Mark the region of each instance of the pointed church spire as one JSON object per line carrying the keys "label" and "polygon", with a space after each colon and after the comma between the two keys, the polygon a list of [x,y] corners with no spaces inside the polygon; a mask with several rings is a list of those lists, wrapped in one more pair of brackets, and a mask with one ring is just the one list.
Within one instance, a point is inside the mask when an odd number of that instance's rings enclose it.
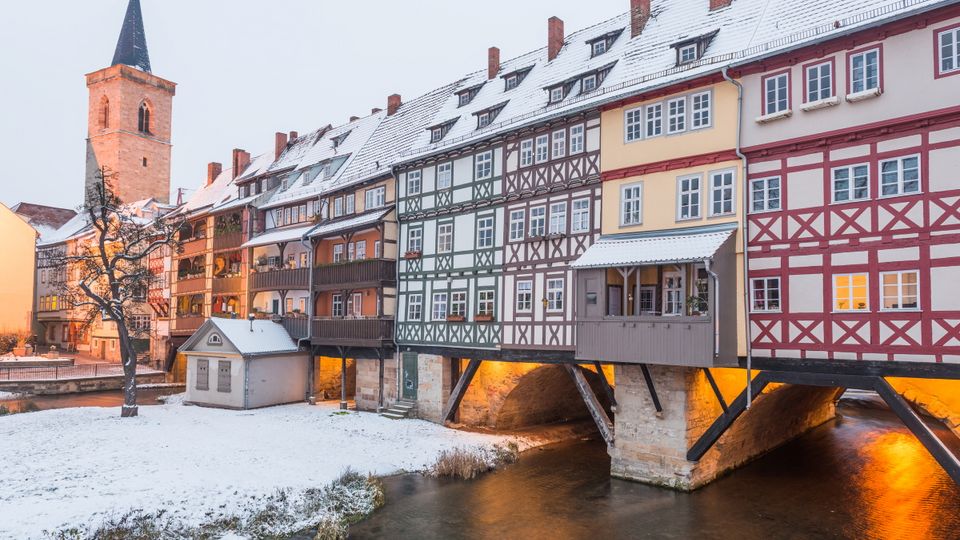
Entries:
{"label": "pointed church spire", "polygon": [[131,66],[149,73],[151,70],[140,4],[139,0],[130,0],[128,6],[113,60],[112,65],[122,64]]}

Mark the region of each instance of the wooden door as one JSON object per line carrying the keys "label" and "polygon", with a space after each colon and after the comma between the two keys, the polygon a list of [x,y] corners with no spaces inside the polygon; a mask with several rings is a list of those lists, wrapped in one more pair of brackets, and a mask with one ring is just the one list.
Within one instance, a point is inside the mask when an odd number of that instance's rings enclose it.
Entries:
{"label": "wooden door", "polygon": [[417,361],[418,355],[415,353],[402,353],[402,373],[401,377],[402,391],[402,398],[406,400],[417,400],[418,375],[418,365]]}

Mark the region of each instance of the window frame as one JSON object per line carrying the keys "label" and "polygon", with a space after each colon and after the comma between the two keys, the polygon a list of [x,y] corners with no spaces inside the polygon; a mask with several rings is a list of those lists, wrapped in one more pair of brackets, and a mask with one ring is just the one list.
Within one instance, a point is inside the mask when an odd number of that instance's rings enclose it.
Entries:
{"label": "window frame", "polygon": [[535,164],[534,138],[530,138],[521,141],[519,153],[519,167],[528,167]]}
{"label": "window frame", "polygon": [[[761,79],[761,116],[768,116],[780,114],[785,114],[792,111],[792,72],[789,68],[764,75]],[[773,110],[768,109],[770,105],[767,86],[769,81],[782,79],[780,78],[785,78],[786,82],[784,89],[785,93],[785,108]],[[774,102],[779,106],[779,93],[780,89],[779,84],[775,90],[778,94]]]}
{"label": "window frame", "polygon": [[[550,134],[542,134],[535,137],[534,150],[534,164],[541,164],[549,161],[550,151]],[[542,159],[540,153],[541,148],[543,151]]]}
{"label": "window frame", "polygon": [[[677,177],[676,182],[676,221],[685,221],[698,220],[702,218],[703,196],[703,174],[691,174]],[[685,195],[689,197],[687,206],[691,208],[696,205],[696,215],[691,214],[685,217],[682,215],[684,207],[683,198]],[[695,180],[697,186],[695,190],[689,189],[685,190],[683,186],[685,182],[691,182]],[[692,202],[695,196],[696,202]]]}
{"label": "window frame", "polygon": [[[593,73],[583,77],[581,80],[581,94],[584,94],[592,92],[599,88],[599,77],[597,73]],[[587,81],[593,81],[592,87],[587,88]]]}
{"label": "window frame", "polygon": [[[495,241],[495,221],[493,215],[486,215],[477,217],[476,236],[476,249],[489,249],[494,247]],[[488,222],[488,226],[484,224]]]}
{"label": "window frame", "polygon": [[[867,201],[871,199],[871,189],[870,162],[865,162],[835,167],[830,168],[830,188],[831,204],[843,204]],[[852,172],[859,167],[866,167],[866,196],[858,198],[854,197],[856,190],[855,179],[858,177]],[[835,173],[845,169],[848,173],[848,185],[846,191],[849,198],[844,200],[838,200],[837,195],[838,191],[836,187],[837,178]]]}
{"label": "window frame", "polygon": [[[526,236],[526,209],[524,208],[510,210],[509,218],[509,229],[508,233],[510,242],[519,242],[524,240]],[[514,234],[519,231],[519,235]],[[520,219],[516,219],[518,215]],[[515,227],[519,224],[519,228]]]}
{"label": "window frame", "polygon": [[[416,251],[422,253],[423,249],[423,227],[410,227],[407,232],[407,251],[411,252]],[[412,243],[415,238],[418,245],[416,249],[413,248]],[[418,233],[415,237],[414,232]]]}
{"label": "window frame", "polygon": [[[445,162],[437,165],[436,176],[437,190],[443,190],[452,188],[453,182],[453,164],[450,162]],[[446,180],[441,186],[441,168],[444,168],[445,166],[448,173]]]}
{"label": "window frame", "polygon": [[[643,139],[645,134],[646,126],[645,107],[639,106],[624,110],[624,143],[630,143],[635,142]],[[633,128],[638,128],[636,133],[631,132]],[[631,120],[631,115],[635,115],[633,123]]]}
{"label": "window frame", "polygon": [[[482,288],[477,290],[476,306],[475,315],[488,315],[492,317],[495,316],[496,308],[496,291],[491,288]],[[489,295],[488,300],[483,297]],[[486,307],[489,303],[489,309]]]}
{"label": "window frame", "polygon": [[[590,219],[591,211],[591,199],[588,197],[571,200],[571,227],[570,225],[571,234],[577,234],[589,232],[592,228]],[[587,203],[581,208],[576,208],[579,203]],[[586,216],[584,221],[583,216]],[[580,226],[582,221],[582,226]]]}
{"label": "window frame", "polygon": [[[433,292],[431,298],[431,321],[445,321],[449,313],[448,308],[448,292]],[[438,313],[438,307],[442,307],[442,313]],[[442,299],[442,302],[438,302],[438,299]]]}
{"label": "window frame", "polygon": [[343,318],[345,315],[345,307],[343,295],[339,293],[331,294],[331,317],[338,318]]}
{"label": "window frame", "polygon": [[[546,235],[547,227],[547,205],[539,205],[534,207],[529,207],[529,215],[527,232],[530,238],[538,238]],[[535,234],[534,225],[535,223],[539,223],[539,234]],[[543,211],[538,217],[534,215],[535,211],[538,212]]]}
{"label": "window frame", "polygon": [[[475,181],[479,181],[491,179],[494,177],[494,155],[493,150],[486,150],[488,151],[478,153],[474,155],[474,177]],[[481,167],[489,168],[485,174],[481,174]]]}
{"label": "window frame", "polygon": [[[406,194],[409,196],[414,196],[422,194],[422,171],[420,170],[408,172],[406,176]],[[412,190],[413,180],[415,178],[416,185],[416,190]]]}
{"label": "window frame", "polygon": [[549,89],[549,99],[548,103],[553,104],[558,103],[563,101],[566,93],[564,88],[561,84],[560,86],[556,86]]}
{"label": "window frame", "polygon": [[[414,321],[421,322],[423,319],[423,293],[411,293],[407,295],[407,321]],[[414,307],[416,307],[416,313],[412,312]],[[416,317],[413,317],[415,313]]]}
{"label": "window frame", "polygon": [[[831,311],[834,313],[846,313],[850,312],[859,313],[864,313],[871,312],[870,305],[870,277],[869,272],[852,272],[848,273],[837,273],[832,275],[832,296]],[[838,291],[838,278],[847,277],[851,279],[851,283],[847,287],[850,291],[850,295],[846,300],[850,301],[851,307],[855,301],[854,292],[853,278],[857,276],[864,276],[866,281],[864,287],[866,295],[864,299],[866,308],[862,309],[842,309],[838,308],[837,303],[839,298]]]}
{"label": "window frame", "polygon": [[[866,94],[870,92],[875,92],[882,93],[884,85],[883,76],[883,59],[882,42],[877,44],[871,45],[847,52],[846,57],[846,84],[847,96]],[[854,58],[860,56],[865,56],[873,51],[877,51],[877,86],[873,88],[864,87],[864,89],[858,91],[854,91]],[[866,80],[866,65],[864,65],[864,77]]]}
{"label": "window frame", "polygon": [[[364,194],[365,196],[365,210],[381,208],[386,206],[386,187],[381,185],[376,187],[365,190]],[[374,198],[374,204],[370,204],[371,194]]]}
{"label": "window frame", "polygon": [[549,202],[549,210],[548,233],[550,235],[565,235],[567,232],[567,200],[557,202]]}
{"label": "window frame", "polygon": [[[586,125],[582,123],[570,126],[570,141],[569,154],[573,155],[581,153],[585,151],[585,143]],[[575,135],[575,131],[579,131],[579,133]],[[575,140],[579,144],[575,145]]]}
{"label": "window frame", "polygon": [[[916,312],[921,311],[921,292],[920,271],[915,269],[901,270],[881,271],[879,277],[879,288],[880,305],[879,307],[881,312]],[[884,278],[891,275],[897,276],[897,297],[898,305],[903,306],[904,290],[903,274],[912,274],[916,277],[914,285],[916,289],[915,295],[916,303],[916,307],[908,307],[886,308],[885,304],[888,297],[885,290],[886,285]]]}
{"label": "window frame", "polygon": [[606,37],[605,38],[597,39],[591,42],[591,58],[599,56],[608,52],[609,48]]}
{"label": "window frame", "polygon": [[[620,193],[620,227],[637,226],[643,224],[643,202],[644,198],[643,191],[643,182],[635,182],[621,186]],[[627,221],[627,206],[628,201],[626,197],[627,191],[637,189],[636,202],[637,207],[635,211],[637,216],[636,220]]]}
{"label": "window frame", "polygon": [[451,317],[461,317],[466,318],[468,313],[468,304],[467,297],[468,295],[466,290],[459,290],[455,291],[450,291],[447,307],[447,318]]}
{"label": "window frame", "polygon": [[[644,108],[644,125],[643,134],[644,138],[651,138],[661,136],[664,134],[664,127],[663,122],[664,118],[663,111],[663,102],[658,102],[645,105]],[[656,134],[651,131],[651,125],[656,125]],[[656,110],[656,116],[651,118],[651,114]]]}
{"label": "window frame", "polygon": [[[690,124],[689,131],[711,128],[713,115],[713,96],[712,89],[694,93],[689,95],[690,103]],[[706,105],[705,109],[706,115],[706,121],[698,126],[696,122],[698,110],[696,107],[696,101],[698,97],[706,97]],[[699,112],[703,112],[702,108]]]}
{"label": "window frame", "polygon": [[[515,311],[518,313],[533,313],[534,282],[533,279],[518,279],[515,284]],[[525,284],[529,286],[529,290],[521,291],[520,288],[521,284]]]}
{"label": "window frame", "polygon": [[560,129],[552,131],[551,135],[550,150],[551,159],[561,159],[567,156],[567,134],[566,129]]}
{"label": "window frame", "polygon": [[[803,88],[802,97],[805,104],[818,102],[833,98],[837,96],[836,89],[836,60],[834,56],[829,58],[817,60],[803,65],[801,69],[803,74]],[[819,69],[825,66],[829,67],[829,95],[825,96],[821,93],[823,89],[820,85],[822,81],[822,75],[818,73],[817,77],[818,81],[818,90],[817,99],[811,99],[810,90],[810,74],[813,69]]]}
{"label": "window frame", "polygon": [[[934,78],[937,79],[949,76],[960,75],[960,23],[956,23],[952,25],[933,30],[934,50]],[[942,71],[943,63],[941,36],[952,33],[954,37],[953,47],[954,65],[952,69],[946,71]]]}
{"label": "window frame", "polygon": [[[764,276],[750,278],[750,313],[778,313],[782,312],[782,280],[780,276]],[[776,298],[777,308],[770,308],[771,300],[769,292],[774,290],[778,293]],[[764,292],[762,300],[763,308],[757,308],[757,300],[756,291],[761,290]],[[763,289],[757,288],[757,281],[763,281]],[[770,281],[776,281],[776,288],[770,287]]]}
{"label": "window frame", "polygon": [[[686,45],[678,46],[677,49],[677,66],[693,63],[699,60],[699,44],[695,42]],[[693,51],[692,58],[686,59],[684,57],[684,53],[691,50]]]}
{"label": "window frame", "polygon": [[[783,211],[783,189],[784,189],[782,176],[778,175],[775,175],[766,177],[750,179],[748,183],[750,205],[749,214]],[[764,208],[759,210],[755,208],[756,199],[754,185],[757,182],[764,182]],[[767,194],[770,189],[769,185],[770,181],[775,179],[779,182],[776,189],[779,191],[777,198],[777,207],[773,208],[769,205],[770,198]]]}
{"label": "window frame", "polygon": [[[547,302],[545,310],[548,313],[563,313],[566,307],[565,300],[565,279],[561,277],[555,278],[547,278],[545,281],[545,298]],[[558,281],[560,285],[559,288],[553,287]]]}
{"label": "window frame", "polygon": [[[878,198],[890,198],[904,196],[913,196],[923,193],[923,175],[921,154],[917,153],[894,157],[878,160]],[[893,194],[884,194],[884,172],[883,168],[884,164],[890,162],[897,162],[897,193]],[[917,183],[917,189],[914,191],[904,191],[903,187],[905,183],[903,161],[909,159],[916,159]]]}
{"label": "window frame", "polygon": [[[667,110],[667,135],[673,135],[682,133],[687,131],[687,116],[688,112],[687,101],[687,95],[666,100]],[[675,104],[680,104],[680,113],[676,114],[671,110],[671,106]],[[676,118],[678,127],[675,130],[670,123]]]}
{"label": "window frame", "polygon": [[[737,178],[736,169],[731,168],[713,171],[708,172],[709,184],[709,199],[708,204],[709,206],[708,217],[714,217],[728,216],[736,214],[737,204],[737,192],[736,188],[737,182]],[[718,191],[722,192],[729,189],[730,193],[729,201],[731,210],[727,211],[723,211],[723,205],[727,202],[726,199],[721,199],[721,212],[715,212],[714,203],[718,200],[714,197]],[[722,185],[718,188],[714,183],[714,179],[718,177],[723,177],[730,174],[730,186]]]}
{"label": "window frame", "polygon": [[[454,222],[452,221],[442,223],[438,223],[436,230],[437,231],[436,238],[436,254],[448,254],[453,253],[454,247]],[[441,229],[445,229],[449,227],[449,232],[447,233],[442,232]],[[446,244],[450,244],[447,249],[440,249]],[[450,240],[448,242],[444,241],[445,236]]]}

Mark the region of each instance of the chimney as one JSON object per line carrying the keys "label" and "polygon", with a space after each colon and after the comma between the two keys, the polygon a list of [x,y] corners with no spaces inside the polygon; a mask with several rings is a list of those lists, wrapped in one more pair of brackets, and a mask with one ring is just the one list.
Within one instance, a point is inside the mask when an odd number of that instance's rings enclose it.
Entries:
{"label": "chimney", "polygon": [[250,154],[242,149],[233,149],[233,177],[234,179],[241,175],[250,164]]}
{"label": "chimney", "polygon": [[289,142],[291,142],[291,143],[297,139],[298,139],[298,132],[296,131],[291,131],[289,134]]}
{"label": "chimney", "polygon": [[488,80],[492,80],[496,77],[500,70],[500,49],[496,47],[490,47],[488,51]]}
{"label": "chimney", "polygon": [[722,8],[727,7],[732,4],[732,0],[709,0],[709,6],[710,12]]}
{"label": "chimney", "polygon": [[382,109],[378,108],[372,108],[371,110],[371,114],[376,114],[382,111]]}
{"label": "chimney", "polygon": [[282,154],[286,147],[288,142],[288,136],[286,133],[278,132],[275,135],[275,159],[279,159],[280,155]]}
{"label": "chimney", "polygon": [[548,19],[548,61],[554,60],[558,55],[563,46],[565,37],[564,34],[564,24],[562,20],[555,16]]}
{"label": "chimney", "polygon": [[[631,0],[631,37],[637,37],[642,31],[650,16],[651,9],[651,0]],[[717,0],[709,0],[713,2]]]}
{"label": "chimney", "polygon": [[222,172],[222,163],[212,162],[208,164],[207,178],[206,185],[209,186],[219,177]]}
{"label": "chimney", "polygon": [[402,103],[402,97],[398,94],[393,94],[388,97],[387,112],[388,116],[394,115],[398,110]]}

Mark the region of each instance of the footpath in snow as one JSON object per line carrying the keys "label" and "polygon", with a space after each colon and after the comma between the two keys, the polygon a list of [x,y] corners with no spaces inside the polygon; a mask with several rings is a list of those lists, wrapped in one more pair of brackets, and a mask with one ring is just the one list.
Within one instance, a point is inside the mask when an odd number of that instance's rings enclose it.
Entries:
{"label": "footpath in snow", "polygon": [[91,525],[136,509],[151,512],[164,510],[188,524],[198,524],[213,514],[229,513],[239,499],[272,495],[279,489],[302,490],[326,486],[348,468],[363,474],[386,475],[404,471],[423,471],[432,465],[441,451],[456,448],[482,448],[506,442],[506,437],[456,431],[418,420],[393,421],[371,413],[340,413],[336,403],[313,406],[297,404],[250,411],[230,411],[173,404],[141,407],[139,418],[120,419],[118,408],[72,408],[0,417],[0,453],[4,462],[0,477],[0,538],[36,538],[46,532],[84,524]]}

